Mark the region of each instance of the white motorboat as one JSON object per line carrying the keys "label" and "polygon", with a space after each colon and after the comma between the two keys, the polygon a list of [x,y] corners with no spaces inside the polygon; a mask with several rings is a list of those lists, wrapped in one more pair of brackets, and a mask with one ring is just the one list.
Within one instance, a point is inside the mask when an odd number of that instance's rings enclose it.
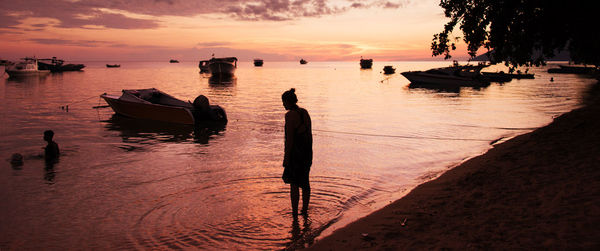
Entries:
{"label": "white motorboat", "polygon": [[7,66],[5,70],[7,74],[11,77],[37,76],[44,76],[49,74],[51,70],[39,70],[38,65],[38,59],[34,58],[23,58],[21,62],[15,63],[17,64]]}

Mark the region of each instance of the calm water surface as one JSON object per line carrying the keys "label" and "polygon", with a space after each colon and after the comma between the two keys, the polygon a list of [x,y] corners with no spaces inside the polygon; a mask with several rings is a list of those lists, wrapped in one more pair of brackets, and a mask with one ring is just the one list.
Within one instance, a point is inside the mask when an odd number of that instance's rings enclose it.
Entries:
{"label": "calm water surface", "polygon": [[[375,62],[372,70],[360,70],[357,62],[312,62],[304,66],[294,62],[265,62],[264,68],[253,67],[250,62],[240,62],[235,81],[229,84],[211,84],[206,76],[198,73],[197,62],[174,64],[163,62],[123,62],[121,68],[105,68],[104,62],[90,62],[84,71],[53,74],[45,78],[14,79],[0,78],[0,157],[4,162],[0,171],[0,249],[155,249],[180,248],[279,249],[311,242],[314,237],[373,211],[400,197],[416,185],[435,177],[453,165],[487,150],[493,140],[515,136],[552,122],[552,118],[580,106],[584,91],[593,81],[573,75],[549,75],[544,68],[534,68],[536,80],[516,80],[479,89],[438,90],[408,88],[408,80],[398,74],[386,76],[380,73],[384,65],[394,65],[398,72],[446,66],[448,62]],[[181,99],[190,100],[201,94],[225,108],[230,120],[224,130],[197,132],[189,127],[137,121],[116,116],[110,108],[92,108],[105,103],[97,97],[103,93],[120,94],[121,89],[152,88],[159,89]],[[296,88],[300,106],[307,108],[312,115],[314,134],[314,158],[311,176],[313,193],[308,217],[293,221],[290,212],[288,187],[281,182],[284,112],[279,95],[290,87]],[[41,154],[45,143],[41,136],[46,129],[52,129],[63,154],[53,170],[45,170]],[[7,159],[14,153],[21,153],[25,156],[24,166],[13,169]],[[59,108],[68,105],[68,111]]]}

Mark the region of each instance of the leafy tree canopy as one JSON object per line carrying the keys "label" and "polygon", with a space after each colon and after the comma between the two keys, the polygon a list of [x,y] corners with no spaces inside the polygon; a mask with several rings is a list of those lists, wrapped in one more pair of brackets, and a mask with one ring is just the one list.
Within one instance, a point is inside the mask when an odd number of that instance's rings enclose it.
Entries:
{"label": "leafy tree canopy", "polygon": [[442,32],[434,35],[431,48],[434,56],[444,55],[446,60],[451,57],[450,52],[456,49],[454,40],[449,37],[457,25],[462,30],[470,57],[475,57],[478,49],[482,47],[487,49],[488,56],[493,63],[505,62],[507,66],[527,66],[544,64],[547,59],[553,57],[557,51],[568,50],[573,62],[600,66],[600,30],[597,22],[598,14],[595,0],[466,0],[441,0],[440,5],[444,10],[446,17],[451,19],[444,27]]}

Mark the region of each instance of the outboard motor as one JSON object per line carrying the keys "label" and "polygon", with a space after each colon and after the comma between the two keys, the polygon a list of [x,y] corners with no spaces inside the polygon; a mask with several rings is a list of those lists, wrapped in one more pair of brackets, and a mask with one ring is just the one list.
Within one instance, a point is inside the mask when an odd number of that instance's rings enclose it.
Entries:
{"label": "outboard motor", "polygon": [[193,105],[193,110],[192,112],[196,121],[209,120],[210,118],[210,104],[208,98],[207,99],[204,95],[200,95],[194,100]]}
{"label": "outboard motor", "polygon": [[194,119],[198,122],[202,121],[223,122],[227,122],[227,117],[224,109],[217,105],[210,105],[208,98],[203,95],[199,95],[193,102],[193,108],[192,112],[194,116]]}

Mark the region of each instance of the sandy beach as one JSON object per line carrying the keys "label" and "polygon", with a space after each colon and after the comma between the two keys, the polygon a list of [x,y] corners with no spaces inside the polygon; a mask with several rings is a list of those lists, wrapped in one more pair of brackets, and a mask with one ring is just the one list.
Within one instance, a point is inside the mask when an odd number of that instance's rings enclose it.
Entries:
{"label": "sandy beach", "polygon": [[600,250],[600,161],[600,84],[595,84],[586,96],[584,106],[554,119],[551,124],[497,145],[481,156],[475,157],[448,171],[437,179],[418,186],[406,196],[375,212],[334,232],[311,246],[309,250],[353,250],[358,249],[381,250],[481,249],[508,250],[520,249],[529,250]]}

